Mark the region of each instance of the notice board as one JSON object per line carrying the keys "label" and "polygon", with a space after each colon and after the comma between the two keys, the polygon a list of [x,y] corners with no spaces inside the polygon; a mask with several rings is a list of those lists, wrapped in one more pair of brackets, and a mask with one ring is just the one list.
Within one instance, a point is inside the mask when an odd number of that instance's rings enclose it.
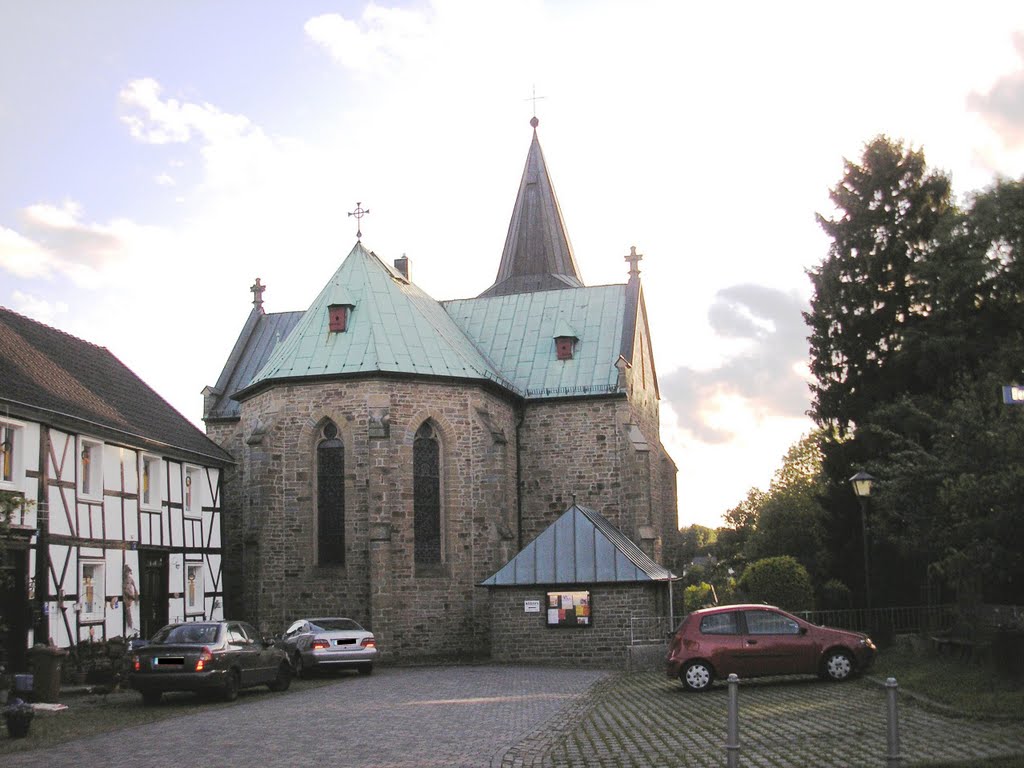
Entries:
{"label": "notice board", "polygon": [[591,594],[589,590],[578,590],[574,591],[548,591],[547,597],[546,623],[548,627],[569,628],[575,627],[584,628],[592,625],[592,607]]}

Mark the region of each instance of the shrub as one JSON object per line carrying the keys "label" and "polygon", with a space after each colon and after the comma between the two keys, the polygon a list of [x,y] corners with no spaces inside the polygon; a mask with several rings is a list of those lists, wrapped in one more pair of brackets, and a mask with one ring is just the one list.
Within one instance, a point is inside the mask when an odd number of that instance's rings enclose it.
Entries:
{"label": "shrub", "polygon": [[717,603],[713,587],[706,582],[701,582],[700,584],[687,586],[684,591],[684,611],[689,612],[713,605]]}
{"label": "shrub", "polygon": [[837,579],[830,579],[822,585],[820,593],[820,607],[823,609],[848,609],[852,607],[852,592],[848,586]]}
{"label": "shrub", "polygon": [[808,571],[794,557],[786,555],[759,560],[748,566],[738,584],[739,589],[750,601],[768,603],[790,611],[800,611],[813,609],[813,589]]}

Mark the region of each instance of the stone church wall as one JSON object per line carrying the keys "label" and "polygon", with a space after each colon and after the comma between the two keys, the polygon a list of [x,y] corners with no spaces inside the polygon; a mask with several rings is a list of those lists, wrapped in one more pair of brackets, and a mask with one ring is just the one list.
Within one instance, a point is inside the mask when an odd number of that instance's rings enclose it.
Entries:
{"label": "stone church wall", "polygon": [[[242,593],[242,614],[265,631],[280,632],[295,618],[313,615],[349,615],[377,633],[382,654],[423,657],[488,655],[489,625],[485,591],[474,587],[515,555],[515,410],[506,400],[476,385],[401,379],[362,379],[281,385],[260,393],[243,403],[240,434],[228,434],[226,446],[240,461],[225,497],[225,529],[233,556],[242,550],[241,567],[230,570],[228,590]],[[443,565],[417,571],[413,562],[412,444],[416,431],[428,418],[435,425],[442,447]],[[324,420],[332,419],[345,446],[345,561],[344,566],[321,566],[316,561],[315,448]]]}
{"label": "stone church wall", "polygon": [[[542,586],[498,588],[488,588],[492,619],[491,649],[494,660],[504,662],[563,665],[576,665],[621,668],[627,666],[631,636],[631,617],[648,617],[664,615],[667,609],[666,585],[650,584],[603,584],[590,587],[592,625],[586,628],[549,628],[546,624],[545,612],[547,588]],[[541,604],[541,613],[529,613],[524,610],[525,601],[537,601]],[[570,589],[588,589],[585,585],[574,586]]]}

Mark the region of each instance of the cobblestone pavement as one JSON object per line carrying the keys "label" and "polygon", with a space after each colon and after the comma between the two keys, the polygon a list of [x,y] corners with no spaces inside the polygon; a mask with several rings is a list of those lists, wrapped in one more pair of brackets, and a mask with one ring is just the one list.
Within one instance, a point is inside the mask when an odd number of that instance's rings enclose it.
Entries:
{"label": "cobblestone pavement", "polygon": [[[502,765],[508,768],[626,767],[649,768],[724,766],[728,697],[727,686],[718,683],[708,694],[686,694],[678,683],[659,673],[616,674],[597,683],[588,695],[567,709],[558,726],[535,733],[505,754]],[[886,695],[884,689],[864,679],[837,686],[807,677],[742,682],[738,691],[741,766],[868,768],[887,764]],[[898,704],[903,765],[942,760],[949,761],[1024,754],[1024,713],[1012,720],[984,722],[934,714],[903,695]]]}
{"label": "cobblestone pavement", "polygon": [[[706,694],[690,695],[661,674],[490,665],[464,667],[380,668],[370,677],[341,676],[334,684],[276,695],[255,693],[243,696],[235,706],[205,707],[200,703],[186,715],[72,742],[50,749],[3,756],[4,766],[27,768],[71,764],[84,768],[114,766],[254,765],[263,768],[317,763],[337,768],[399,768],[422,767],[513,768],[724,766],[728,690],[721,684]],[[834,686],[810,678],[746,681],[739,686],[741,766],[813,768],[885,766],[886,760],[886,697],[883,689],[865,680]],[[984,722],[937,715],[903,696],[899,703],[903,764],[1024,754],[1024,714],[1010,721]]]}

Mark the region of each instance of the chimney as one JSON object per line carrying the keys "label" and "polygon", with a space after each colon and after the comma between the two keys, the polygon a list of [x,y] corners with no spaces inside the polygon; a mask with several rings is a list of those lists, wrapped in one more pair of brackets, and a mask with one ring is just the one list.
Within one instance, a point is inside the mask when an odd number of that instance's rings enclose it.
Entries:
{"label": "chimney", "polygon": [[409,259],[404,253],[403,256],[394,260],[395,269],[409,282]]}

